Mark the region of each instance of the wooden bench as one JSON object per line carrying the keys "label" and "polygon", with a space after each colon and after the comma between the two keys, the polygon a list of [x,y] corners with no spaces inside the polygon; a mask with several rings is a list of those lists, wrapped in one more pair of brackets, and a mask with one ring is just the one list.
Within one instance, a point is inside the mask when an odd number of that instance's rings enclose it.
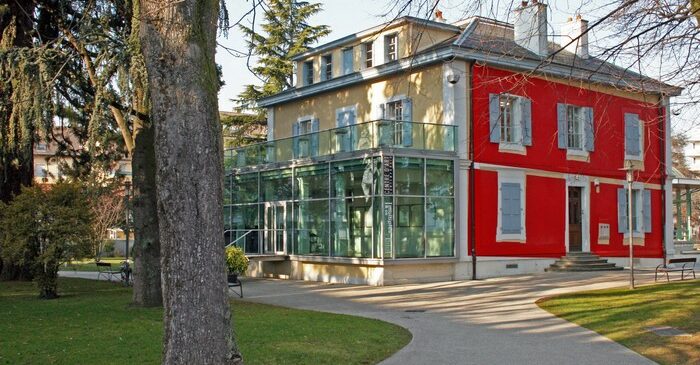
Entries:
{"label": "wooden bench", "polygon": [[115,277],[117,280],[121,280],[121,270],[112,270],[112,264],[105,262],[96,262],[98,270],[98,275],[97,279],[99,280],[101,276],[105,276],[111,283],[112,277]]}
{"label": "wooden bench", "polygon": [[675,258],[668,260],[668,265],[661,264],[656,267],[655,276],[655,282],[657,281],[659,273],[665,273],[667,277],[667,282],[668,280],[670,283],[669,272],[681,272],[681,280],[684,280],[686,273],[692,273],[694,280],[695,278],[695,272],[694,268],[697,261],[697,258]]}

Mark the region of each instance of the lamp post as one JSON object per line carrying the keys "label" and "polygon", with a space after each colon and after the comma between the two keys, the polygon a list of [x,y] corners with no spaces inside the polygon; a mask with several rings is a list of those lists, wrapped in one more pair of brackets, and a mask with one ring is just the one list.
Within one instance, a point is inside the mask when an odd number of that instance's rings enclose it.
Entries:
{"label": "lamp post", "polygon": [[633,196],[632,191],[632,186],[634,179],[633,175],[634,171],[633,164],[631,160],[625,160],[625,166],[622,170],[626,171],[627,191],[627,210],[629,242],[629,255],[630,277],[630,289],[635,289],[634,276],[634,263],[633,259],[634,255],[633,250],[633,244],[634,240],[632,200]]}
{"label": "lamp post", "polygon": [[129,262],[128,261],[129,257],[129,244],[130,224],[130,220],[131,216],[130,211],[130,207],[131,183],[127,180],[124,184],[125,189],[124,198],[125,221],[124,225],[125,237],[125,261]]}

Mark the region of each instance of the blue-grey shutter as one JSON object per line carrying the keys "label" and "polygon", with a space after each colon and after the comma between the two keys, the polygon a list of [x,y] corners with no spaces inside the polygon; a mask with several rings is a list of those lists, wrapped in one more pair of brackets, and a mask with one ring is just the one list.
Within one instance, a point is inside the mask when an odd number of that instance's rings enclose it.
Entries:
{"label": "blue-grey shutter", "polygon": [[292,126],[292,133],[294,137],[293,140],[293,154],[295,158],[299,157],[300,150],[299,149],[299,124],[295,122]]}
{"label": "blue-grey shutter", "polygon": [[412,100],[407,98],[402,101],[402,120],[404,121],[402,124],[402,130],[403,146],[408,147],[412,146],[413,137],[412,134],[412,124],[413,120],[412,115]]}
{"label": "blue-grey shutter", "polygon": [[627,227],[628,225],[627,210],[628,212],[627,203],[627,190],[624,188],[617,188],[618,202],[618,233],[627,233],[628,231]]}
{"label": "blue-grey shutter", "polygon": [[568,136],[567,125],[567,108],[566,104],[558,103],[557,106],[557,114],[558,136],[558,147],[561,149],[567,149],[568,145],[567,140]]}
{"label": "blue-grey shutter", "polygon": [[532,146],[532,133],[531,100],[526,98],[519,98],[521,105],[522,118],[521,122],[522,132],[522,142],[524,146]]}
{"label": "blue-grey shutter", "polygon": [[651,194],[650,190],[643,190],[642,192],[643,204],[642,202],[643,216],[643,222],[644,232],[648,233],[652,231],[651,216]]}
{"label": "blue-grey shutter", "polygon": [[522,229],[521,224],[522,205],[521,198],[521,187],[519,183],[501,183],[501,230],[502,234],[520,234]]}
{"label": "blue-grey shutter", "polygon": [[312,133],[310,137],[310,147],[309,156],[317,156],[319,151],[319,118],[314,118],[311,122],[311,131]]}
{"label": "blue-grey shutter", "polygon": [[639,118],[637,114],[625,113],[624,117],[625,127],[625,151],[627,155],[635,156],[639,155],[641,151],[641,147],[639,143]]}
{"label": "blue-grey shutter", "polygon": [[495,143],[500,143],[501,136],[500,135],[500,103],[498,94],[489,94],[489,130],[490,142]]}
{"label": "blue-grey shutter", "polygon": [[353,72],[353,48],[348,48],[343,50],[343,74],[348,74]]}
{"label": "blue-grey shutter", "polygon": [[594,152],[595,138],[595,133],[593,113],[593,109],[589,107],[585,107],[581,109],[583,109],[584,119],[584,139],[585,137],[584,145],[585,149],[590,152]]}

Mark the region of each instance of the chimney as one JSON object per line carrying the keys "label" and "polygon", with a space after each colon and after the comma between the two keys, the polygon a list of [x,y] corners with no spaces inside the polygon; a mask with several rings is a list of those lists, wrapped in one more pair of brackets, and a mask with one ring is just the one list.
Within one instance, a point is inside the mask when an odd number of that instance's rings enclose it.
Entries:
{"label": "chimney", "polygon": [[434,21],[444,23],[447,21],[443,18],[443,13],[441,10],[437,9],[435,12]]}
{"label": "chimney", "polygon": [[[568,18],[568,22],[563,26],[562,31],[563,36],[562,40],[563,42],[562,46],[566,45],[565,49],[579,57],[585,59],[589,57],[588,44],[588,35],[587,31],[588,25],[588,21],[582,19],[580,15],[578,15],[574,18]],[[568,44],[573,40],[572,44]]]}
{"label": "chimney", "polygon": [[538,0],[533,0],[529,5],[527,1],[522,1],[521,6],[515,9],[514,40],[517,44],[540,56],[544,56],[548,55],[547,18],[547,5],[539,2]]}

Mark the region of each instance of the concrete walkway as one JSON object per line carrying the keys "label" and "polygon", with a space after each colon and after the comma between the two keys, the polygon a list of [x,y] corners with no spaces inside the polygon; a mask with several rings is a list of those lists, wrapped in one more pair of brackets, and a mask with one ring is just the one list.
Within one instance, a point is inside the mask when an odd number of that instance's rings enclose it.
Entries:
{"label": "concrete walkway", "polygon": [[[376,287],[331,284],[299,281],[244,278],[245,300],[288,307],[346,314],[379,319],[406,327],[414,335],[411,343],[381,364],[567,364],[574,363],[597,364],[654,364],[652,361],[598,334],[554,316],[533,304],[540,298],[563,293],[624,286],[628,285],[628,271],[593,273],[547,273],[473,281],[447,282]],[[98,273],[61,271],[60,276],[96,279]],[[637,274],[638,284],[653,283],[653,273]]]}
{"label": "concrete walkway", "polygon": [[[381,364],[412,364],[565,364],[574,363],[597,364],[654,364],[650,360],[598,334],[554,316],[536,306],[535,301],[546,296],[575,291],[606,288],[628,285],[628,271],[595,273],[551,273],[473,281],[448,282],[379,287],[354,286],[282,280],[244,279],[245,300],[289,307],[347,314],[379,319],[405,327],[414,335],[411,343]],[[640,274],[639,282],[653,282],[653,274]]]}

